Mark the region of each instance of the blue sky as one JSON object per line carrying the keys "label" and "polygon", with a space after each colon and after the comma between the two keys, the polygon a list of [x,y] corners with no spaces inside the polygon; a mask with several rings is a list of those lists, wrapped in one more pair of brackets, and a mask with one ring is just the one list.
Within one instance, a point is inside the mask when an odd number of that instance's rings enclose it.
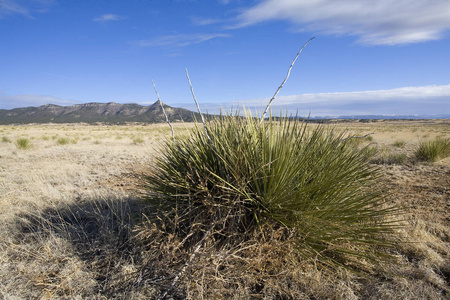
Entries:
{"label": "blue sky", "polygon": [[0,0],[0,109],[48,104],[69,105],[90,102],[108,102],[150,104],[157,100],[151,81],[155,82],[162,100],[169,105],[194,109],[193,103],[185,73],[187,67],[198,100],[205,111],[216,112],[221,107],[226,109],[231,106],[264,107],[283,80],[288,68],[299,49],[310,37],[316,37],[303,51],[296,63],[286,84],[275,101],[276,109],[298,111],[300,115],[409,114],[450,114],[450,0],[444,0],[248,0],[95,0]]}

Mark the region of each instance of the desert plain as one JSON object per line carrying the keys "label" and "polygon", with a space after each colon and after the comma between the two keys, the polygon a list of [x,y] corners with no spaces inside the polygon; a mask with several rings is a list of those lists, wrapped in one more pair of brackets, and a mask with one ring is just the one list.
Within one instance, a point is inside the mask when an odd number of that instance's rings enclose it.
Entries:
{"label": "desert plain", "polygon": [[[160,292],[162,279],[148,270],[149,260],[158,258],[151,253],[146,258],[147,244],[138,240],[152,210],[142,196],[143,188],[140,175],[148,171],[162,153],[164,141],[171,138],[170,128],[165,124],[98,125],[78,124],[0,125],[0,299],[156,299]],[[369,278],[344,270],[334,276],[322,274],[320,270],[308,267],[301,271],[297,282],[292,283],[305,299],[450,299],[450,157],[434,162],[419,162],[413,156],[420,142],[439,138],[450,138],[450,120],[380,120],[370,122],[350,122],[324,125],[347,130],[354,136],[367,136],[359,139],[362,146],[368,145],[374,149],[372,163],[379,166],[383,175],[380,181],[388,200],[405,211],[402,229],[398,229],[398,247],[394,251],[398,264],[391,266],[383,264],[374,268]],[[189,269],[180,283],[186,298],[218,298],[208,288],[207,277],[204,283],[196,277],[194,286],[190,286]],[[247,293],[233,294],[236,299],[271,299],[277,296],[260,293],[256,290]],[[175,137],[186,136],[194,124],[177,122],[174,126]],[[20,138],[29,140],[30,144],[22,149],[16,144]]]}

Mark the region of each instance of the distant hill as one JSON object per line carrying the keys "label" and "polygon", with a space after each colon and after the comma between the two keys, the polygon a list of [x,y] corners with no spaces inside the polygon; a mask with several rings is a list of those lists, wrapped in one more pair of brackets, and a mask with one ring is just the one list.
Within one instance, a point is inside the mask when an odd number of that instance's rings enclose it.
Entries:
{"label": "distant hill", "polygon": [[[120,104],[112,102],[108,103],[90,103],[67,106],[62,106],[50,104],[37,107],[28,107],[11,109],[11,110],[0,109],[0,124],[17,124],[40,123],[76,123],[80,122],[89,123],[97,123],[122,124],[128,122],[139,122],[154,123],[165,122],[165,118],[158,100],[150,106],[143,106],[136,104]],[[163,104],[166,112],[171,122],[177,122],[181,121],[190,122],[194,120],[194,116],[199,119],[198,114],[183,108],[176,108]]]}

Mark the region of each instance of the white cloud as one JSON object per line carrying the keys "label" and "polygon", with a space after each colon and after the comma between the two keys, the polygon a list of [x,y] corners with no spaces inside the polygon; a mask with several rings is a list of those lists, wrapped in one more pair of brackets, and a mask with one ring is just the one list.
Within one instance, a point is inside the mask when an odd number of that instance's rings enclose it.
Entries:
{"label": "white cloud", "polygon": [[230,34],[212,33],[214,34],[180,34],[161,36],[152,39],[146,40],[138,40],[131,43],[141,47],[153,47],[164,46],[183,47],[188,46],[194,44],[198,44],[215,38],[219,38],[230,37]]}
{"label": "white cloud", "polygon": [[49,11],[51,7],[55,4],[55,0],[0,0],[0,19],[8,15],[21,15],[25,17],[33,19],[33,14],[38,13],[44,13]]}
{"label": "white cloud", "polygon": [[203,26],[208,25],[215,24],[223,22],[223,20],[217,19],[208,18],[204,18],[193,16],[195,17],[191,17],[191,22],[195,25],[199,26]]}
{"label": "white cloud", "polygon": [[7,15],[11,15],[18,14],[31,18],[31,15],[29,11],[25,6],[18,4],[16,0],[0,0],[0,18],[1,18]]}
{"label": "white cloud", "polygon": [[[300,117],[315,116],[341,116],[364,115],[420,115],[425,116],[450,115],[450,84],[446,85],[434,86],[407,87],[385,90],[362,91],[356,92],[322,93],[278,96],[271,108],[272,112],[276,115],[288,113],[294,115],[297,113]],[[270,97],[265,98],[240,100],[235,101],[216,103],[210,103],[200,102],[200,108],[203,113],[219,114],[222,111],[226,113],[233,112],[243,108],[250,109],[255,116],[260,115],[267,104]],[[169,105],[177,107],[183,107],[193,111],[197,111],[195,104],[191,101],[186,103],[172,103]]]}
{"label": "white cloud", "polygon": [[64,105],[73,105],[76,101],[45,95],[24,94],[12,95],[8,95],[0,94],[0,109],[10,109],[20,107],[35,106],[39,106],[47,104]]}
{"label": "white cloud", "polygon": [[[336,115],[356,115],[379,114],[395,114],[399,115],[412,114],[450,114],[450,84],[437,86],[435,85],[428,86],[410,87],[406,87],[384,90],[349,92],[323,93],[280,96],[275,100],[274,106],[284,110],[287,109],[295,113],[297,109],[307,115],[310,111],[313,116]],[[237,103],[243,104],[250,107],[256,107],[260,108],[268,103],[269,98],[265,99],[259,99],[238,101]]]}
{"label": "white cloud", "polygon": [[104,14],[104,15],[97,17],[93,19],[94,22],[98,22],[103,23],[112,21],[116,21],[124,19],[124,17],[122,16],[117,15],[113,14]]}
{"label": "white cloud", "polygon": [[390,45],[423,42],[442,38],[450,29],[450,1],[446,0],[375,0],[272,0],[264,0],[242,12],[238,17],[238,22],[235,28],[251,25],[270,20],[286,20],[293,24],[295,29],[334,35],[351,35],[359,37],[359,41],[366,44],[381,44]]}
{"label": "white cloud", "polygon": [[351,92],[321,93],[284,96],[280,97],[277,101],[281,104],[305,103],[314,102],[337,102],[342,103],[355,102],[390,101],[395,98],[398,101],[410,101],[433,98],[440,97],[450,97],[450,84],[448,85],[435,86],[437,85],[414,87],[405,87],[393,89]]}

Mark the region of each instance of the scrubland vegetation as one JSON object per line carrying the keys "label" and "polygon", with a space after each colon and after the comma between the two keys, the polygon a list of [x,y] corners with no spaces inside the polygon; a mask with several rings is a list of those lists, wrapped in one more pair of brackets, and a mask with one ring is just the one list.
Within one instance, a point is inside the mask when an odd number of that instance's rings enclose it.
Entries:
{"label": "scrubland vegetation", "polygon": [[425,141],[420,143],[416,152],[416,156],[419,160],[426,161],[434,162],[440,159],[442,159],[450,156],[450,138],[444,139],[439,137],[433,140]]}
{"label": "scrubland vegetation", "polygon": [[[193,139],[188,140],[194,124],[174,124],[178,144],[171,144],[170,127],[162,125],[90,126],[78,124],[60,125],[1,126],[0,161],[0,297],[6,299],[156,299],[165,291],[169,291],[166,299],[222,299],[447,299],[450,295],[450,157],[440,154],[436,161],[421,159],[418,154],[428,141],[447,141],[450,137],[450,122],[432,121],[349,123],[324,126],[280,123],[260,127],[243,121],[250,131],[238,131],[242,127],[232,123],[222,127],[211,126],[211,135],[224,137],[216,147],[219,157],[214,155],[210,143],[198,127]],[[18,139],[27,139],[34,146],[19,148]],[[342,141],[347,136],[362,136],[374,132],[365,138],[353,138]],[[169,289],[177,275],[181,275],[175,285]],[[350,130],[345,136],[340,135],[341,129]]]}
{"label": "scrubland vegetation", "polygon": [[33,145],[31,141],[27,138],[21,137],[22,138],[18,138],[15,142],[16,147],[19,149],[25,150],[31,148]]}

